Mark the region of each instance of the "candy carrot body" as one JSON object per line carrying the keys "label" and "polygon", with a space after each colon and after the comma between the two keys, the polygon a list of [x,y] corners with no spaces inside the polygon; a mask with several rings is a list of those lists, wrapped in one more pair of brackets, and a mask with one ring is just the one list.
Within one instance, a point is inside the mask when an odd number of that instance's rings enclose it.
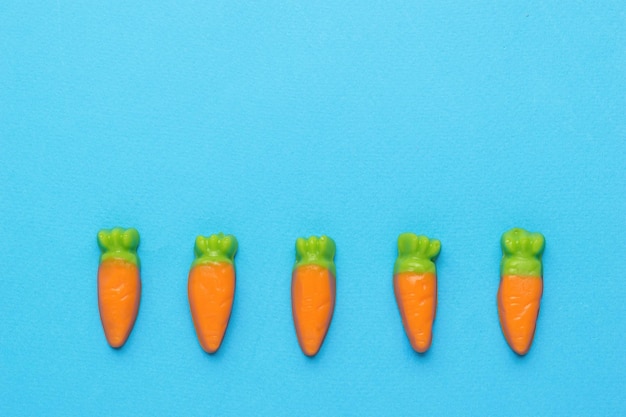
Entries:
{"label": "candy carrot body", "polygon": [[222,233],[208,237],[198,236],[195,247],[196,258],[190,270],[188,280],[188,296],[192,318],[199,342],[203,349],[208,353],[213,353],[218,350],[222,342],[231,314],[235,291],[235,273],[234,258],[238,245],[236,238],[232,235],[224,236]]}
{"label": "candy carrot body", "polygon": [[544,237],[538,233],[530,233],[522,229],[512,229],[504,234],[501,242],[503,253],[501,265],[501,278],[497,296],[498,309],[500,322],[504,336],[511,349],[520,355],[525,355],[529,350],[533,341],[543,288],[542,267],[541,258],[544,247]]}
{"label": "candy carrot body", "polygon": [[394,292],[406,334],[415,352],[424,353],[430,348],[432,341],[432,328],[436,313],[437,301],[437,278],[434,260],[439,254],[441,245],[438,240],[431,240],[424,236],[417,236],[411,233],[406,233],[399,236],[398,241],[398,250],[399,254],[394,267]]}
{"label": "candy carrot body", "polygon": [[317,354],[326,336],[334,311],[336,292],[336,269],[334,264],[335,244],[331,238],[324,236],[319,237],[312,237],[308,239],[298,238],[296,242],[296,262],[292,275],[292,310],[295,328],[299,344],[304,354],[308,356],[313,356]]}
{"label": "candy carrot body", "polygon": [[136,252],[139,242],[139,233],[134,229],[127,229],[116,228],[111,230],[101,230],[98,234],[98,242],[102,252],[98,273],[98,302],[100,314],[105,336],[111,347],[118,348],[123,346],[132,331],[138,312],[141,294],[141,287],[139,261]]}

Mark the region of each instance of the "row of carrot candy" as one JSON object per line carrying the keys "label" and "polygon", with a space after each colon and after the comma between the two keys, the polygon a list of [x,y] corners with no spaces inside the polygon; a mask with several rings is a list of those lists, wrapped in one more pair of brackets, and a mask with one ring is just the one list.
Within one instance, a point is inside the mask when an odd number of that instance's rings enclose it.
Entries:
{"label": "row of carrot candy", "polygon": [[[503,256],[501,262],[501,278],[497,296],[498,311],[503,334],[510,347],[519,355],[527,354],[532,342],[543,288],[541,259],[544,246],[544,236],[516,228],[503,234],[501,241]],[[195,257],[188,276],[188,295],[192,319],[201,346],[207,353],[214,353],[219,349],[229,321],[235,292],[235,271],[234,258],[239,244],[234,236],[221,233],[207,237],[198,236],[195,243]],[[305,238],[298,238],[296,242],[296,261],[293,269],[291,289],[293,318],[298,341],[304,355],[316,356],[324,340],[333,315],[336,293],[335,242],[327,236]],[[138,312],[141,291],[140,264],[137,254],[139,235],[136,229],[115,228],[110,230],[101,230],[98,234],[98,242],[102,252],[98,273],[98,300],[100,314],[107,342],[115,349],[124,345],[132,329]],[[394,266],[393,284],[395,296],[406,334],[414,350],[423,354],[431,347],[432,329],[437,307],[437,279],[435,261],[441,249],[440,241],[405,232],[398,237],[398,256]]]}

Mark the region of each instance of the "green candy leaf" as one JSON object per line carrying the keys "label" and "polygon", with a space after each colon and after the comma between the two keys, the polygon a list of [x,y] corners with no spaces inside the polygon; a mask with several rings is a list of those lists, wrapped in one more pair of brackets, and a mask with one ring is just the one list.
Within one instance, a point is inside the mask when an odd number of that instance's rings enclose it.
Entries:
{"label": "green candy leaf", "polygon": [[133,228],[125,229],[118,227],[111,229],[103,229],[98,232],[97,237],[98,244],[102,253],[100,259],[100,263],[106,260],[117,259],[127,261],[139,267],[140,263],[137,253],[137,249],[139,245],[140,239],[138,231]]}
{"label": "green candy leaf", "polygon": [[398,238],[398,255],[394,267],[394,274],[405,272],[428,273],[436,273],[436,268],[434,262],[441,250],[441,244],[439,240],[435,239],[430,239],[425,236],[419,236],[412,233],[403,233]]}
{"label": "green candy leaf", "polygon": [[221,233],[211,235],[207,237],[199,236],[196,238],[194,251],[196,258],[192,263],[192,267],[203,264],[216,263],[228,263],[234,266],[234,258],[238,248],[238,242],[234,235],[225,235]]}
{"label": "green candy leaf", "polygon": [[296,241],[296,262],[293,269],[306,265],[317,265],[331,271],[334,277],[336,274],[336,267],[334,263],[334,258],[336,250],[335,242],[329,237],[324,235],[319,237],[312,236],[307,239],[299,237]]}
{"label": "green candy leaf", "polygon": [[514,228],[502,234],[501,243],[503,254],[501,262],[501,275],[536,276],[542,276],[542,256],[545,245],[545,239],[543,235],[539,233],[532,233],[520,228]]}

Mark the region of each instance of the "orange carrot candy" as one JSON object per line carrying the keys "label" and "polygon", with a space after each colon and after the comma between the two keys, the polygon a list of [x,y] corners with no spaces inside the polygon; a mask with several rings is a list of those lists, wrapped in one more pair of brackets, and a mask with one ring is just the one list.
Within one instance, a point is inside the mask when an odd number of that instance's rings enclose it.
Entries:
{"label": "orange carrot candy", "polygon": [[208,237],[198,236],[195,243],[195,259],[190,270],[188,280],[188,296],[192,318],[198,339],[201,346],[207,353],[213,353],[217,351],[221,344],[230,318],[234,297],[236,281],[234,259],[238,246],[236,238],[232,235],[226,235],[219,233]]}
{"label": "orange carrot candy", "polygon": [[132,228],[128,229],[116,228],[109,230],[100,230],[97,236],[98,243],[102,252],[98,272],[98,302],[101,320],[106,338],[111,347],[116,348],[123,346],[132,331],[138,312],[141,294],[140,265],[136,251],[139,244],[139,235],[136,229]]}
{"label": "orange carrot candy", "polygon": [[503,255],[501,263],[501,278],[497,298],[499,317],[502,330],[505,338],[510,347],[519,355],[525,355],[529,350],[533,341],[543,288],[542,267],[541,259],[545,242],[544,236],[539,233],[530,233],[523,229],[515,228],[503,234],[501,241]]}
{"label": "orange carrot candy", "polygon": [[432,341],[432,328],[435,317],[437,304],[437,283],[436,268],[434,262],[440,251],[441,245],[439,240],[430,239],[425,236],[418,236],[412,233],[403,233],[398,238],[398,256],[394,266],[394,292],[406,334],[415,352],[424,353],[430,348]]}
{"label": "orange carrot candy", "polygon": [[318,352],[327,333],[332,317],[335,305],[336,287],[336,268],[334,262],[334,257],[336,248],[335,243],[332,239],[326,236],[317,237],[313,236],[307,239],[298,238],[296,242],[296,262],[293,269],[291,290],[292,300],[292,311],[295,328],[299,344],[304,354],[308,356],[315,356]]}

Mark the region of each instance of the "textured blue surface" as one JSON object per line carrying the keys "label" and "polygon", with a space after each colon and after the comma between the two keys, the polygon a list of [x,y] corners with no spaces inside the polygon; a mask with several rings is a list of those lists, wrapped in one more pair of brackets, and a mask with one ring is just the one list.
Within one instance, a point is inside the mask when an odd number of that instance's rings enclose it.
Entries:
{"label": "textured blue surface", "polygon": [[[406,415],[625,415],[626,327],[625,309],[626,231],[626,2],[488,2],[481,6],[458,1],[408,2],[401,1],[189,2],[132,2],[2,1],[0,13],[0,416],[91,416]],[[545,292],[534,345],[527,358],[515,357],[501,335],[495,306],[501,233],[514,225],[546,234]],[[239,240],[237,293],[232,318],[222,349],[214,357],[204,354],[197,343],[188,310],[185,285],[196,233],[233,232]],[[306,359],[298,348],[291,320],[289,285],[296,236],[326,233],[337,241],[338,294],[334,320],[318,358]],[[138,321],[126,347],[116,352],[106,345],[96,305],[97,229],[117,225],[138,227],[144,289]],[[439,266],[439,307],[432,350],[422,357],[410,351],[394,302],[391,281],[397,234],[408,230],[441,239]]]}

